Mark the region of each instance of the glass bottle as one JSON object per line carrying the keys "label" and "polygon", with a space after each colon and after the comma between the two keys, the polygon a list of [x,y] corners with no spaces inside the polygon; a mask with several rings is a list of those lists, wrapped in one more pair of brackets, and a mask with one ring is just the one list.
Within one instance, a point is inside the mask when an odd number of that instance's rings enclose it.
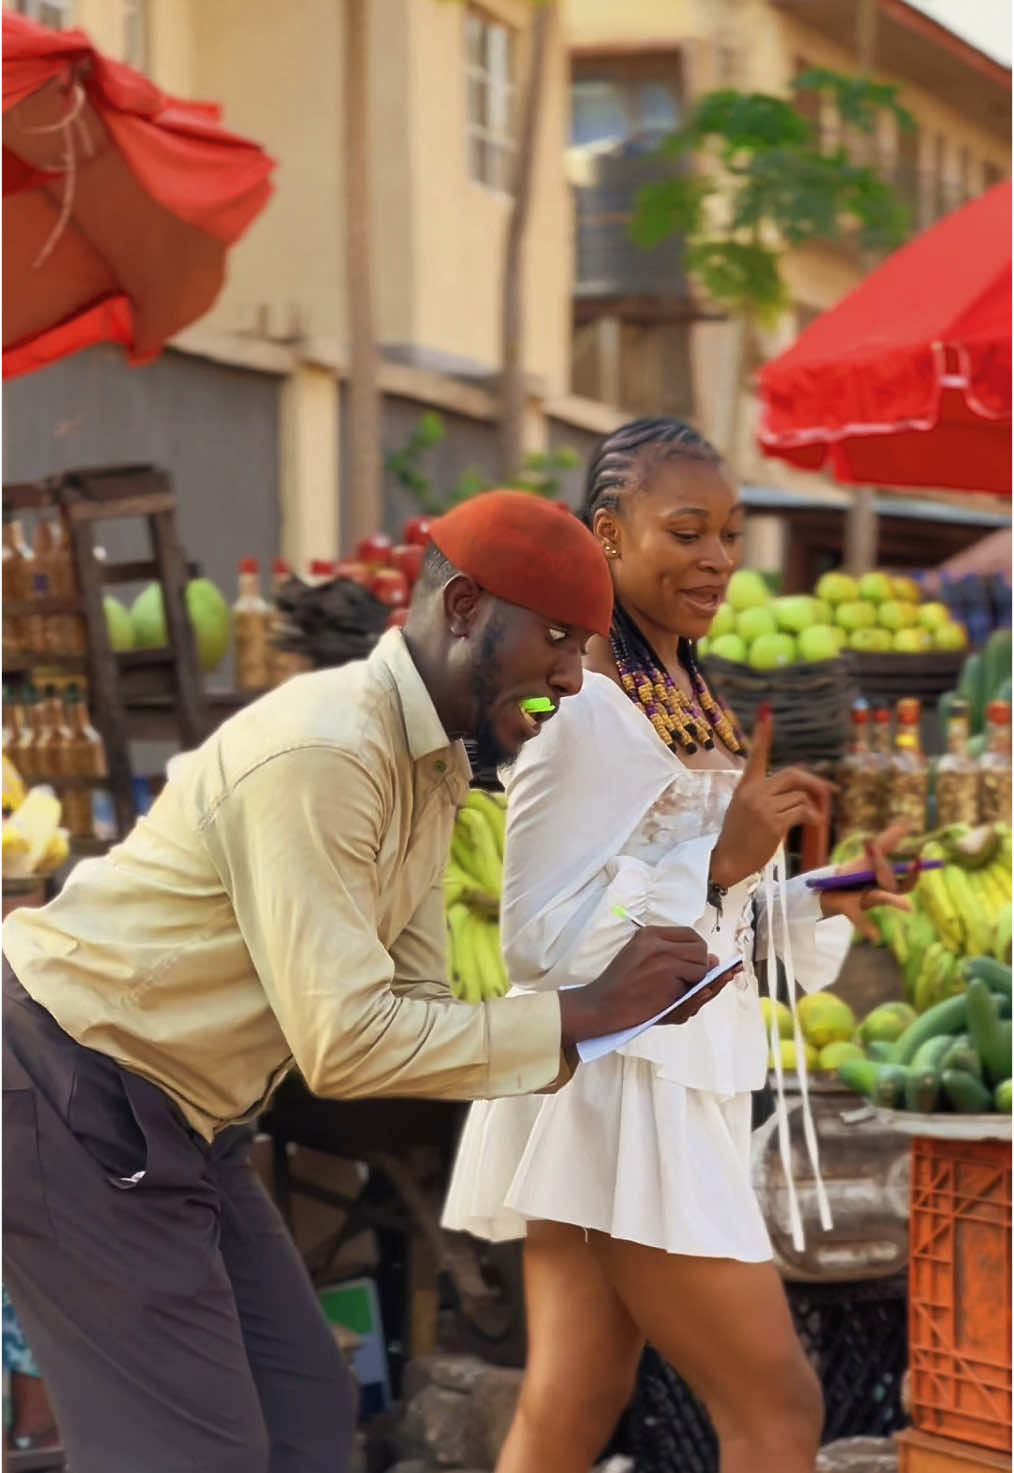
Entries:
{"label": "glass bottle", "polygon": [[272,566],[272,585],[273,605],[270,628],[269,661],[270,686],[275,687],[294,675],[311,669],[310,661],[302,653],[281,648],[282,642],[288,632],[288,623],[278,604],[280,592],[292,576],[291,566],[286,559],[276,558]]}
{"label": "glass bottle", "polygon": [[865,702],[859,701],[853,705],[851,713],[851,730],[849,751],[839,764],[836,779],[839,790],[839,837],[859,832],[875,832],[878,826],[878,797],[876,773],[869,745],[869,711]]}
{"label": "glass bottle", "polygon": [[[2,541],[2,579],[3,599],[5,604],[26,601],[31,597],[31,553],[24,541],[20,523],[6,510],[3,514]],[[24,616],[9,616],[5,613],[2,622],[2,645],[5,658],[13,658],[25,653],[27,633]]]}
{"label": "glass bottle", "polygon": [[872,713],[872,726],[869,739],[870,744],[871,762],[875,775],[877,802],[877,828],[884,827],[888,810],[888,793],[890,766],[892,754],[892,721],[890,709],[878,706]]}
{"label": "glass bottle", "polygon": [[[80,594],[72,549],[69,520],[66,510],[61,509],[58,527],[59,538],[53,564],[53,592],[65,598],[75,598]],[[87,652],[87,636],[86,623],[83,614],[69,614],[60,617],[61,649],[67,653],[82,654]]]}
{"label": "glass bottle", "polygon": [[952,703],[946,729],[946,750],[937,763],[935,787],[938,825],[945,826],[956,824],[974,825],[977,821],[979,776],[978,765],[968,752],[970,721],[969,703],[961,699]]}
{"label": "glass bottle", "polygon": [[261,596],[259,561],[249,557],[239,563],[239,593],[233,609],[236,685],[238,690],[261,691],[268,687],[270,678],[269,667],[270,632],[272,613],[270,606]]}
{"label": "glass bottle", "polygon": [[1011,777],[1011,703],[1004,701],[991,701],[987,708],[987,725],[986,748],[979,762],[979,819],[983,822],[1010,823],[1012,794]]}
{"label": "glass bottle", "polygon": [[3,739],[2,744],[3,753],[17,766],[17,752],[21,744],[25,723],[24,709],[20,701],[8,687],[4,686],[2,704]]}
{"label": "glass bottle", "polygon": [[884,816],[887,823],[905,823],[913,836],[925,832],[929,779],[929,765],[921,745],[921,702],[907,698],[897,702],[894,750],[889,763],[886,787],[886,812]]}
{"label": "glass bottle", "polygon": [[[42,516],[37,523],[34,541],[34,590],[36,598],[60,597],[64,569],[59,547],[59,527],[50,517]],[[47,614],[37,619],[38,638],[42,641],[32,646],[48,653],[65,653],[65,617],[55,614]]]}
{"label": "glass bottle", "polygon": [[66,762],[67,748],[72,735],[66,721],[62,702],[56,687],[46,686],[40,712],[40,724],[37,735],[36,748],[36,758],[39,775],[44,778],[55,778],[66,775]]}
{"label": "glass bottle", "polygon": [[33,686],[27,685],[24,690],[22,703],[23,717],[20,736],[16,745],[12,750],[11,757],[22,778],[28,783],[39,776],[36,757],[36,741],[38,718],[38,696]]}
{"label": "glass bottle", "polygon": [[[76,686],[70,686],[67,692],[69,739],[66,751],[67,776],[83,779],[103,778],[108,775],[104,746],[101,736],[91,723],[87,706]],[[64,797],[64,821],[71,835],[78,838],[92,837],[94,830],[93,808],[96,791],[92,786],[68,789]]]}

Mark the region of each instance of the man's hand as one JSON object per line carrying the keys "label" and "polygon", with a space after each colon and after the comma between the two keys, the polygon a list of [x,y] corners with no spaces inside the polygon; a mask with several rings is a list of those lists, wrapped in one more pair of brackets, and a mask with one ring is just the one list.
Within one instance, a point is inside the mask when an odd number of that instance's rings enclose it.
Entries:
{"label": "man's hand", "polygon": [[[688,927],[640,927],[598,980],[582,987],[560,992],[563,1046],[637,1026],[671,1005],[703,978],[715,962],[702,938]],[[685,1022],[725,985],[723,979],[694,997],[685,1010],[677,1009],[666,1022]]]}

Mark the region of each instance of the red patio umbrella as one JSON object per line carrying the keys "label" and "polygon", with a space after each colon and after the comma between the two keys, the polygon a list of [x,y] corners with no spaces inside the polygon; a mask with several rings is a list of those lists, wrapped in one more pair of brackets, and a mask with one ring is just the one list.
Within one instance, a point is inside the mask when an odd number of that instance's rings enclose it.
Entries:
{"label": "red patio umbrella", "polygon": [[764,366],[757,377],[762,409],[758,438],[763,452],[807,469],[826,469],[843,483],[900,487],[936,487],[1011,495],[1011,184],[1003,183],[955,212],[890,256],[863,283],[801,333],[793,347]]}
{"label": "red patio umbrella", "polygon": [[134,70],[100,55],[80,30],[57,33],[11,12],[3,11],[3,377],[21,375],[103,340],[122,342],[134,364],[156,357],[166,340],[209,309],[223,285],[227,251],[264,207],[270,195],[273,163],[260,147],[221,128],[216,107],[173,100]]}

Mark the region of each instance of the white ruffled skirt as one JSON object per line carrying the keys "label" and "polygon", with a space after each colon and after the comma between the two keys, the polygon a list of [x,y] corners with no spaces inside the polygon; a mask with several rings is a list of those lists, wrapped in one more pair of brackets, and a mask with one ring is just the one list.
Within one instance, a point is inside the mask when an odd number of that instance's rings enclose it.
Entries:
{"label": "white ruffled skirt", "polygon": [[650,1060],[613,1054],[578,1069],[573,1079],[556,1094],[477,1102],[471,1107],[460,1144],[443,1215],[444,1226],[496,1242],[524,1236],[527,1219],[563,1222],[676,1254],[725,1257],[751,1262],[766,1261],[772,1256],[767,1230],[750,1181],[751,1099],[749,1092],[723,1097],[666,1080]]}

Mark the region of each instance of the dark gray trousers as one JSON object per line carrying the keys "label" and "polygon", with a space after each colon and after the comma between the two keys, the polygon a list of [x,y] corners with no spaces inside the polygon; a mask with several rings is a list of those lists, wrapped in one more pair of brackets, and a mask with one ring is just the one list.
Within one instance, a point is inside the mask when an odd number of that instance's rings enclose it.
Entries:
{"label": "dark gray trousers", "polygon": [[294,1245],[248,1161],[252,1130],[234,1126],[208,1145],[193,1131],[164,1091],[72,1040],[23,990],[5,960],[3,970],[3,1277],[51,1396],[73,1473],[343,1473],[355,1433],[354,1387]]}

